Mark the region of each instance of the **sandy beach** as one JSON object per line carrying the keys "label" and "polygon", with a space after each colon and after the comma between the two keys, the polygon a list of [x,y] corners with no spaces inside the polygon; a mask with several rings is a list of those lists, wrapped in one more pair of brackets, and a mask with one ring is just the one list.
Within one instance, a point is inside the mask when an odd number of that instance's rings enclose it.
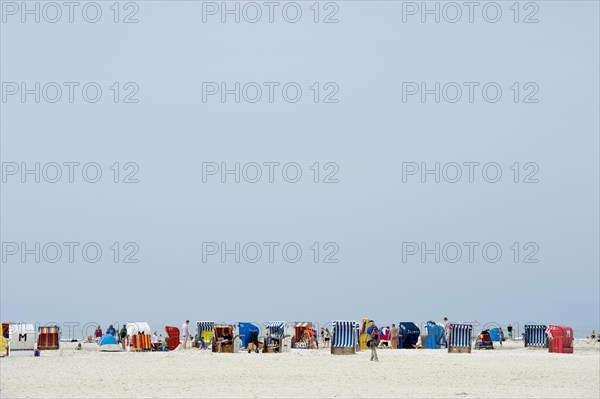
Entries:
{"label": "sandy beach", "polygon": [[84,351],[75,351],[73,343],[63,344],[59,351],[44,351],[40,358],[18,354],[0,360],[0,397],[5,398],[46,398],[53,397],[76,398],[127,397],[150,398],[233,397],[245,398],[268,397],[276,398],[291,397],[352,398],[381,397],[506,398],[510,397],[543,398],[596,398],[600,396],[600,344],[577,340],[574,354],[553,354],[541,349],[522,348],[522,343],[510,342],[491,351],[475,351],[471,354],[449,354],[442,350],[379,350],[380,363],[369,362],[369,352],[364,351],[348,356],[332,356],[326,348],[318,351],[297,350],[281,354],[215,354],[197,349],[164,353],[98,352],[95,344],[84,344]]}

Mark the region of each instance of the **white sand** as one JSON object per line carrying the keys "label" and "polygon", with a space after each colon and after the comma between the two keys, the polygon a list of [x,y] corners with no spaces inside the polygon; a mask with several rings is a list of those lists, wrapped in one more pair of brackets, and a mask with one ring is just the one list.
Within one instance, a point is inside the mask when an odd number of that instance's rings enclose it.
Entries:
{"label": "white sand", "polygon": [[491,351],[475,351],[471,354],[449,354],[442,350],[378,350],[380,363],[369,362],[369,353],[364,351],[354,356],[333,356],[327,351],[294,351],[284,354],[215,354],[198,350],[178,351],[167,353],[97,353],[95,344],[86,345],[84,351],[73,351],[74,344],[65,344],[60,351],[44,351],[40,358],[16,356],[0,360],[0,398],[83,397],[90,398],[109,397],[113,398],[240,397],[499,397],[600,398],[600,352],[598,343],[576,342],[575,354],[550,354],[546,350],[524,349],[521,344],[512,343]]}

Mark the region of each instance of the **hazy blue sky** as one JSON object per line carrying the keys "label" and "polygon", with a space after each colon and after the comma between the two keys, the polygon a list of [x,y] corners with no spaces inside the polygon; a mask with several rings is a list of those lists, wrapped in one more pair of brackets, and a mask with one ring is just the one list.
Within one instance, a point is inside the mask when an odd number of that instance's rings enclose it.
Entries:
{"label": "hazy blue sky", "polygon": [[[366,315],[382,322],[439,320],[444,316],[461,321],[566,323],[584,331],[599,326],[599,2],[536,1],[533,6],[520,3],[517,17],[512,2],[497,2],[502,17],[492,24],[497,7],[481,1],[473,11],[473,24],[464,5],[460,21],[451,23],[456,10],[440,2],[440,22],[420,13],[421,2],[361,1],[320,2],[317,24],[313,2],[278,3],[269,24],[269,9],[260,2],[262,19],[250,24],[256,10],[240,3],[240,23],[201,2],[143,1],[120,7],[117,24],[111,2],[98,2],[103,14],[96,24],[82,17],[85,1],[75,8],[71,24],[66,6],[55,24],[56,9],[40,7],[40,23],[2,1],[1,50],[1,150],[3,177],[1,200],[1,319],[15,321],[101,322],[147,321],[155,327],[190,320],[242,321],[359,319]],[[239,264],[230,253],[223,262],[210,243],[240,244]],[[89,242],[97,243],[103,254],[96,264],[84,260],[81,250]],[[84,100],[82,87],[92,81],[103,89],[98,103]],[[233,175],[206,174],[223,162],[231,169],[240,162],[240,184]],[[209,95],[224,82],[230,90],[240,81],[239,104],[232,95]],[[35,250],[22,261],[22,242],[31,250],[40,242],[40,263],[35,263]],[[288,260],[299,246],[303,255],[295,264],[285,259],[281,249],[288,243]],[[429,173],[421,183],[421,167],[432,169],[439,163],[440,183]],[[21,183],[23,166],[32,170],[40,162],[40,184],[31,173]],[[40,103],[35,103],[35,90],[21,101],[22,88],[33,89],[40,81]],[[84,163],[90,181],[99,167],[103,176],[94,184],[81,177]],[[432,93],[421,98],[422,86],[432,90],[439,81],[439,104]],[[298,86],[303,96],[296,102],[287,102],[281,90],[288,83],[286,94],[291,101]],[[440,250],[422,258],[421,242],[431,251],[438,242]],[[77,162],[71,184],[65,162]],[[252,184],[256,164],[261,165],[262,179]],[[63,255],[53,264],[56,255],[52,242],[60,243]],[[65,242],[74,242],[74,258],[71,264]],[[254,264],[256,245],[261,245],[262,257]],[[461,166],[462,178],[453,184],[457,165]],[[86,7],[86,18],[94,19],[95,8]],[[88,100],[95,96],[95,85],[87,87]],[[56,86],[62,86],[62,96],[55,104]],[[456,246],[457,242],[463,254],[454,264]],[[55,183],[56,166],[61,165],[62,177]],[[262,87],[262,96],[255,104],[256,86]],[[268,181],[269,164],[274,168],[273,184]],[[474,168],[473,182],[468,181],[469,164]],[[503,91],[497,102],[492,102],[498,87]],[[492,182],[498,169],[503,173],[498,183]],[[274,262],[269,262],[269,244],[274,250]],[[68,102],[69,84],[73,89],[73,102]],[[503,254],[493,263],[497,246]],[[453,102],[459,86],[463,97]],[[122,23],[127,16],[138,23]]]}

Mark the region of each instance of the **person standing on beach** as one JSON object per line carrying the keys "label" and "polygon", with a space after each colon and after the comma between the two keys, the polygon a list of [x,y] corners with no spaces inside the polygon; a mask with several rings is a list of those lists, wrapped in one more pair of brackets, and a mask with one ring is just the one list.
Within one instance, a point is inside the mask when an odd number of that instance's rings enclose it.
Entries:
{"label": "person standing on beach", "polygon": [[513,334],[513,328],[512,324],[509,323],[507,327],[508,335],[509,340],[512,340]]}
{"label": "person standing on beach", "polygon": [[127,335],[127,332],[126,323],[124,323],[121,329],[119,334],[120,338],[121,345],[123,350],[127,349],[126,348],[126,344],[125,343]]}
{"label": "person standing on beach", "polygon": [[366,332],[369,336],[367,340],[367,345],[371,350],[371,356],[370,361],[378,362],[377,349],[378,344],[379,346],[379,338],[378,329],[373,320],[369,320],[369,326]]}
{"label": "person standing on beach", "polygon": [[98,325],[96,330],[95,331],[95,337],[98,342],[102,336],[102,331],[100,325]]}
{"label": "person standing on beach", "polygon": [[399,341],[399,335],[398,328],[394,325],[396,324],[392,324],[392,326],[390,330],[391,340],[391,348],[394,349],[398,349]]}
{"label": "person standing on beach", "polygon": [[449,327],[450,323],[447,317],[444,317],[443,322],[444,320],[444,330],[446,345],[445,343],[446,348],[448,347],[449,331]]}
{"label": "person standing on beach", "polygon": [[501,327],[499,327],[499,340],[500,346],[503,346],[504,334],[504,333]]}
{"label": "person standing on beach", "polygon": [[112,324],[111,324],[107,330],[106,333],[106,335],[113,335],[111,336],[116,337],[116,331]]}
{"label": "person standing on beach", "polygon": [[188,320],[186,320],[184,324],[182,326],[182,338],[183,350],[186,350],[187,342],[190,335],[189,332],[189,325],[190,321]]}

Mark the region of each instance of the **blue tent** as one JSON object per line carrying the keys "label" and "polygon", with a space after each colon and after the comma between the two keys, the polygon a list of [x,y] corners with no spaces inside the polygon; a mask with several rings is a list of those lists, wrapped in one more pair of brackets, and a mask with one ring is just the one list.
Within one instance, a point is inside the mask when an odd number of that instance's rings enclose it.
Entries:
{"label": "blue tent", "polygon": [[399,332],[399,336],[398,349],[410,349],[414,348],[417,343],[419,339],[420,333],[420,329],[414,323],[410,322],[399,322],[399,326],[398,330]]}
{"label": "blue tent", "polygon": [[[500,329],[498,328],[491,328],[493,329],[489,329],[489,333],[493,342],[499,342],[500,340],[500,332],[499,334]],[[506,339],[503,335],[503,339],[501,340],[505,341]]]}
{"label": "blue tent", "polygon": [[427,337],[425,339],[425,349],[438,349],[445,345],[446,343],[445,333],[444,326],[436,323],[432,321],[428,321],[425,325],[424,333]]}
{"label": "blue tent", "polygon": [[107,334],[101,338],[98,344],[98,350],[101,351],[121,351],[122,349],[117,342],[114,336],[109,334]]}
{"label": "blue tent", "polygon": [[[260,328],[256,325],[252,323],[246,322],[238,322],[239,334],[241,335],[240,342],[242,348],[246,348],[251,341],[251,337],[254,335],[257,337],[260,333]],[[253,331],[256,334],[252,334]]]}

